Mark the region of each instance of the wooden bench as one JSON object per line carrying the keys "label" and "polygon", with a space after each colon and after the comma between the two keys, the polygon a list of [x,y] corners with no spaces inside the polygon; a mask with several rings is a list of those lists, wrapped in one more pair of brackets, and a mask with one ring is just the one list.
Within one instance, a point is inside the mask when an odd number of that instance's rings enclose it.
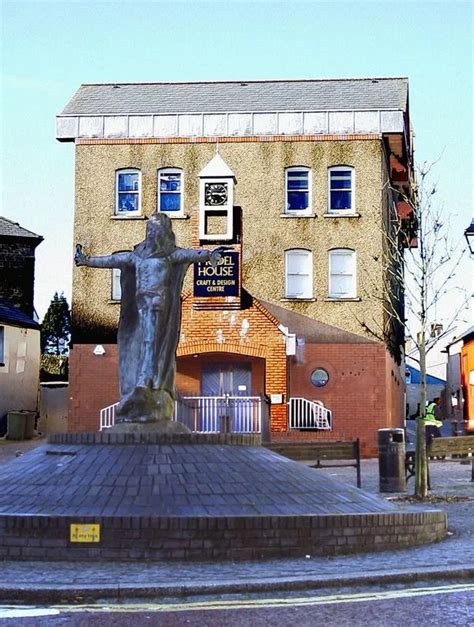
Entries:
{"label": "wooden bench", "polygon": [[[297,461],[315,461],[316,463],[311,465],[312,468],[351,467],[356,468],[357,480],[357,487],[361,489],[360,452],[360,443],[358,438],[356,441],[311,442],[271,444],[266,446],[271,450],[281,455]],[[327,461],[338,461],[339,463],[322,464]]]}
{"label": "wooden bench", "polygon": [[[446,462],[462,462],[461,455],[466,457],[471,453],[471,481],[474,481],[474,436],[456,436],[454,437],[446,437],[434,438],[427,449],[428,458],[437,458],[437,461]],[[406,451],[405,460],[406,480],[415,475],[415,471],[416,457],[415,450]]]}

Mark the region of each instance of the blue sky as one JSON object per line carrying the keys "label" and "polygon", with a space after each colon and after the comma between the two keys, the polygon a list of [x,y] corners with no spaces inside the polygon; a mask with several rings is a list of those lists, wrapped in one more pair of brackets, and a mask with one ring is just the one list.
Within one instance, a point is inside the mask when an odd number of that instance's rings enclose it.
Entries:
{"label": "blue sky", "polygon": [[[74,182],[74,149],[72,145],[55,142],[55,118],[82,82],[118,82],[388,76],[409,76],[411,116],[416,135],[416,157],[419,161],[441,159],[437,168],[441,200],[450,215],[454,239],[460,239],[473,214],[473,4],[469,2],[277,2],[170,2],[29,2],[4,0],[1,6],[2,51],[1,114],[2,195],[1,214],[46,237],[37,250],[36,307],[42,317],[55,290],[64,291],[70,300]],[[458,282],[468,284],[473,265],[466,260]]]}

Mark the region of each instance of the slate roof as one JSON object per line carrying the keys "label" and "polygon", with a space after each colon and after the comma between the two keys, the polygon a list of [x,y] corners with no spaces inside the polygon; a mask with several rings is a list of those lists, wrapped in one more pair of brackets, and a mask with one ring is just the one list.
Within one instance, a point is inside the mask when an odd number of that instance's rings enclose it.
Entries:
{"label": "slate roof", "polygon": [[0,299],[0,323],[6,323],[18,327],[40,329],[40,325],[34,320],[19,309],[15,307],[8,301],[4,299]]}
{"label": "slate roof", "polygon": [[457,336],[454,336],[452,340],[449,344],[447,344],[446,348],[448,348],[452,345],[462,340],[464,344],[468,342],[474,338],[474,326],[472,326]]}
{"label": "slate roof", "polygon": [[[407,364],[405,367],[406,371],[409,371],[411,376],[411,384],[417,385],[421,384],[421,374],[420,370],[413,367]],[[426,376],[428,386],[429,385],[445,385],[447,381],[427,373]]]}
{"label": "slate roof", "polygon": [[259,301],[280,323],[288,328],[290,333],[294,333],[299,337],[304,337],[306,343],[329,344],[348,344],[373,343],[374,341],[370,339],[321,322],[304,315],[265,301],[259,299]]}
{"label": "slate roof", "polygon": [[290,111],[361,110],[405,110],[407,106],[408,78],[364,78],[352,79],[286,80],[168,83],[138,83],[82,84],[60,115],[108,115],[181,113],[204,112]]}
{"label": "slate roof", "polygon": [[43,240],[43,237],[32,232],[22,227],[17,223],[10,220],[4,217],[0,216],[0,236],[9,236],[27,238]]}

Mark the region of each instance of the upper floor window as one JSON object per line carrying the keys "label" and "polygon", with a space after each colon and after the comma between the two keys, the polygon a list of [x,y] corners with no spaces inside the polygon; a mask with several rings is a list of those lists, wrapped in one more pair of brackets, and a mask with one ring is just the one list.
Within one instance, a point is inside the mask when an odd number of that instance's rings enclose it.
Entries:
{"label": "upper floor window", "polygon": [[353,168],[349,166],[337,166],[329,169],[328,192],[329,200],[328,213],[355,213],[354,193],[355,189],[355,173]]}
{"label": "upper floor window", "polygon": [[141,209],[141,174],[139,170],[135,169],[129,169],[125,170],[120,170],[116,172],[116,215],[122,215],[139,214]]}
{"label": "upper floor window", "polygon": [[355,298],[357,294],[356,281],[356,255],[355,251],[348,249],[335,249],[329,252],[329,298]]}
{"label": "upper floor window", "polygon": [[121,300],[121,270],[115,267],[112,271],[112,280],[111,299],[119,301]]}
{"label": "upper floor window", "polygon": [[311,212],[311,203],[310,184],[311,172],[309,168],[301,166],[286,168],[285,179],[285,194],[286,206],[285,213],[293,215],[303,215]]}
{"label": "upper floor window", "polygon": [[313,264],[311,251],[300,249],[292,249],[285,252],[285,296],[289,298],[312,298],[313,294],[313,273],[312,268]]}
{"label": "upper floor window", "polygon": [[164,212],[169,212],[175,214],[183,213],[183,199],[182,172],[177,169],[167,168],[158,171],[158,210]]}

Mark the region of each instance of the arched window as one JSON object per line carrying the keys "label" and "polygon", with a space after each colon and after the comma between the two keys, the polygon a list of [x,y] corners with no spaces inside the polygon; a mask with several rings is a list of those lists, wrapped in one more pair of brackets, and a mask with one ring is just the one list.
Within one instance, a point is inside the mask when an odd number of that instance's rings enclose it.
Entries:
{"label": "arched window", "polygon": [[313,264],[311,251],[303,249],[293,249],[285,251],[285,296],[288,298],[312,298],[313,294]]}
{"label": "arched window", "polygon": [[177,168],[166,168],[158,170],[158,179],[157,188],[158,192],[157,205],[158,211],[164,212],[174,216],[183,214],[184,209],[183,200],[183,174],[181,170]]}
{"label": "arched window", "polygon": [[307,215],[311,214],[311,172],[310,168],[303,166],[295,166],[286,169],[285,174],[285,213],[291,215]]}
{"label": "arched window", "polygon": [[328,213],[347,214],[351,214],[355,213],[355,171],[353,167],[343,165],[329,168],[328,173]]}
{"label": "arched window", "polygon": [[348,249],[334,249],[329,252],[329,298],[356,298],[357,294],[356,265],[356,254],[354,250]]}
{"label": "arched window", "polygon": [[116,171],[116,198],[115,211],[116,215],[136,215],[141,213],[141,172],[137,169],[124,169]]}

